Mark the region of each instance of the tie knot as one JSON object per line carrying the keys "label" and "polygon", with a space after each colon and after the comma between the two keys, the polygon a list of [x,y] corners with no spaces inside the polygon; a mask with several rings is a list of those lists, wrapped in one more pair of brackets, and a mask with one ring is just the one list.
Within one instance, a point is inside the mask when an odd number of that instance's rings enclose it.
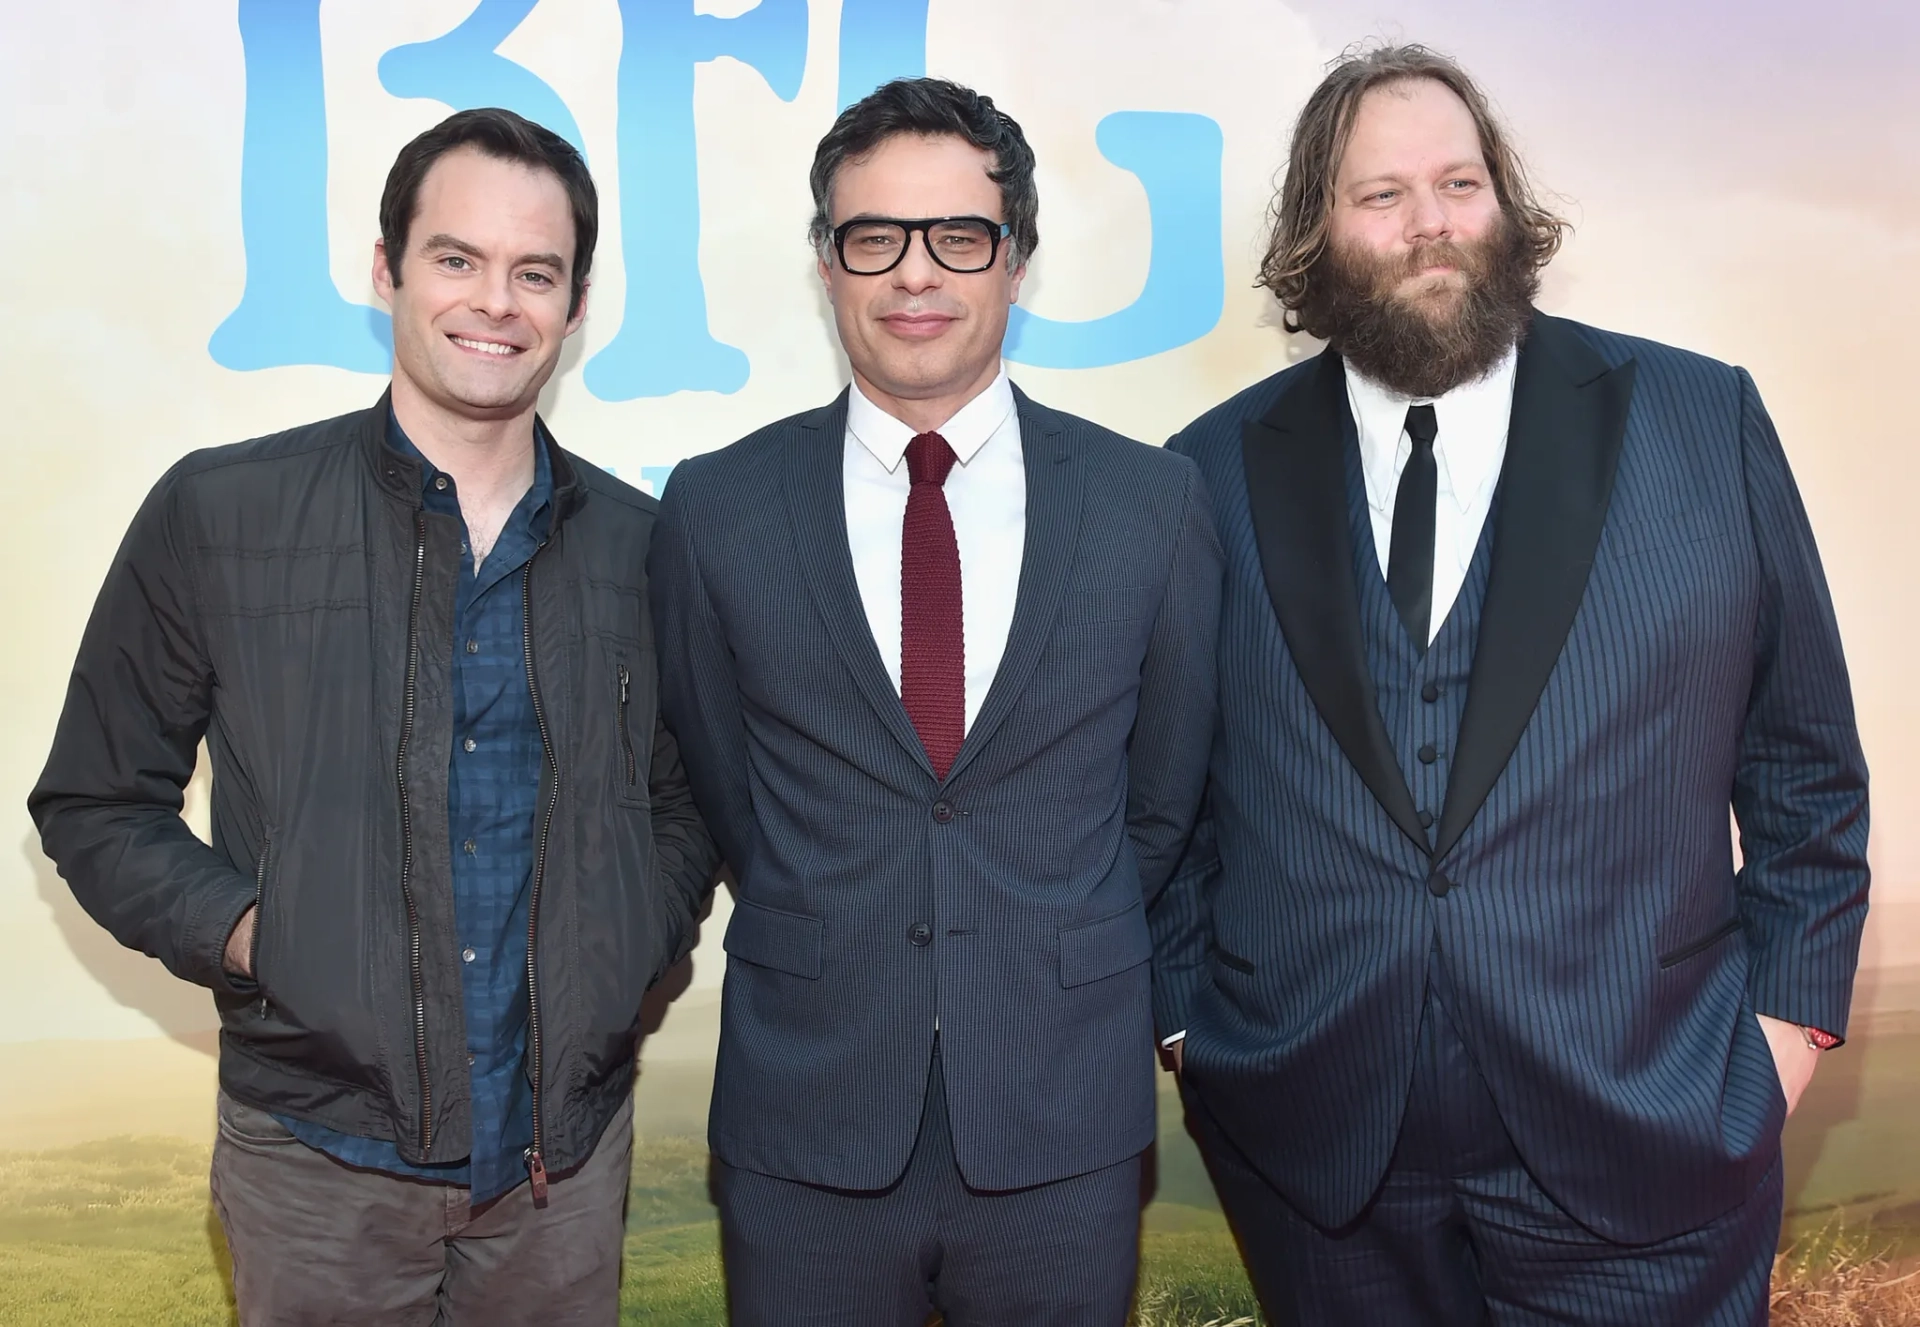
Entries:
{"label": "tie knot", "polygon": [[1418,449],[1430,449],[1437,434],[1437,421],[1433,404],[1410,405],[1406,417],[1405,430]]}
{"label": "tie knot", "polygon": [[927,482],[941,487],[958,458],[944,438],[938,432],[924,432],[912,438],[906,450],[910,481],[914,486]]}

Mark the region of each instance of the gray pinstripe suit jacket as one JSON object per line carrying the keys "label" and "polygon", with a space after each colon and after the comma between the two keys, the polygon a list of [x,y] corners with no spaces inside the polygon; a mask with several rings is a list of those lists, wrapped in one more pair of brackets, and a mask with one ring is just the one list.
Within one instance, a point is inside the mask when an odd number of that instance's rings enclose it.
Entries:
{"label": "gray pinstripe suit jacket", "polygon": [[1012,626],[1000,668],[945,782],[936,779],[882,662],[862,608],[847,541],[842,474],[846,397],[678,466],[665,495],[649,559],[665,719],[678,738],[698,803],[737,876],[710,1133],[712,1150],[728,1164],[816,1184],[859,1189],[885,1187],[905,1169],[921,1113],[937,1016],[956,1157],[969,1183],[989,1190],[1022,1187],[1091,1171],[1139,1153],[1155,1132],[1146,902],[1162,890],[1185,844],[1204,782],[1212,725],[1221,556],[1195,463],[1016,396],[1028,485],[1026,540]]}
{"label": "gray pinstripe suit jacket", "polygon": [[[1154,913],[1156,1017],[1165,1031],[1186,1027],[1185,1069],[1194,1091],[1241,1150],[1302,1212],[1330,1227],[1355,1217],[1385,1171],[1405,1104],[1429,959],[1437,942],[1459,1006],[1450,1008],[1531,1171],[1578,1219],[1610,1237],[1646,1241],[1698,1226],[1746,1198],[1776,1158],[1784,1102],[1754,1011],[1843,1033],[1866,904],[1867,781],[1835,621],[1808,523],[1775,433],[1745,372],[1695,355],[1537,314],[1521,353],[1487,589],[1464,716],[1437,824],[1424,831],[1381,719],[1362,647],[1342,449],[1354,445],[1339,357],[1327,353],[1256,385],[1191,424],[1169,446],[1198,460],[1211,493],[1228,565],[1220,653],[1222,718],[1204,818],[1187,859]],[[1745,866],[1735,871],[1728,807],[1739,818]]]}

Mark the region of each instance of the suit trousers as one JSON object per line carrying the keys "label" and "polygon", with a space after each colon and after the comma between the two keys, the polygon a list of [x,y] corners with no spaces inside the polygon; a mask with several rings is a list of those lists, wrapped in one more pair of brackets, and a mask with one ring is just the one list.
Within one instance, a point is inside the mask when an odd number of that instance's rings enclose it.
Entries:
{"label": "suit trousers", "polygon": [[525,1184],[475,1209],[468,1188],[351,1167],[301,1142],[269,1113],[242,1104],[221,1092],[211,1178],[212,1198],[231,1252],[239,1323],[244,1327],[317,1327],[326,1323],[363,1327],[506,1327],[532,1323],[603,1327],[617,1322],[625,1208],[633,1140],[631,1102],[617,1111],[585,1163],[550,1182],[548,1204],[537,1209]]}
{"label": "suit trousers", "polygon": [[1778,1158],[1761,1188],[1738,1207],[1699,1229],[1648,1245],[1612,1243],[1577,1223],[1534,1181],[1507,1134],[1488,1089],[1447,1012],[1443,978],[1428,989],[1407,1110],[1389,1169],[1368,1207],[1347,1227],[1329,1231],[1306,1220],[1253,1169],[1213,1123],[1198,1092],[1183,1088],[1188,1117],[1245,1258],[1258,1298],[1271,1323],[1309,1327],[1519,1327],[1576,1322],[1586,1327],[1765,1327],[1771,1264],[1782,1216],[1783,1176]]}
{"label": "suit trousers", "polygon": [[918,1137],[904,1174],[879,1191],[831,1190],[715,1162],[731,1323],[739,1327],[921,1327],[936,1309],[949,1327],[1121,1327],[1127,1316],[1137,1267],[1141,1164],[1138,1156],[1084,1175],[1013,1191],[982,1191],[965,1184],[951,1144],[943,1076],[936,1045]]}

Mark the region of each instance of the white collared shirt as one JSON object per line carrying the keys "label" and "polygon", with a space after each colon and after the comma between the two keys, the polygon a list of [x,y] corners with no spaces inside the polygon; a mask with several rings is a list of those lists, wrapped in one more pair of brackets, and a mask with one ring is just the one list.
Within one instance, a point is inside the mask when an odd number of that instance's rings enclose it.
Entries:
{"label": "white collared shirt", "polygon": [[[961,564],[966,722],[970,730],[1001,661],[1012,623],[1024,548],[1026,479],[1018,417],[1011,383],[1003,367],[996,379],[937,430],[959,459],[945,480],[944,491],[954,526]],[[901,572],[903,524],[911,482],[903,453],[917,430],[886,413],[862,393],[856,382],[850,390],[843,468],[847,531],[856,578],[870,628],[897,692],[901,679]]]}
{"label": "white collared shirt", "polygon": [[1437,470],[1437,498],[1429,645],[1439,634],[1470,568],[1498,482],[1506,449],[1518,355],[1512,348],[1484,378],[1457,387],[1437,398],[1411,398],[1390,390],[1345,366],[1348,397],[1357,432],[1376,553],[1383,577],[1389,564],[1395,498],[1400,476],[1413,448],[1404,421],[1410,405],[1431,403],[1434,407],[1437,426],[1434,448]]}

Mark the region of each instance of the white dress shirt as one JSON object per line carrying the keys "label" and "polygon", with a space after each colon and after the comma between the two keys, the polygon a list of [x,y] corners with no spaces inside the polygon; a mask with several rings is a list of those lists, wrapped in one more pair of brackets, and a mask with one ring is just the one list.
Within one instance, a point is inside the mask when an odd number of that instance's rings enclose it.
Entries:
{"label": "white dress shirt", "polygon": [[[1003,367],[996,379],[937,430],[958,457],[943,486],[955,531],[961,568],[965,681],[965,722],[970,730],[1004,653],[1013,617],[1024,548],[1026,479],[1021,438],[1011,383]],[[916,430],[881,410],[855,384],[850,391],[843,466],[847,529],[855,574],[870,628],[897,692],[901,679],[901,573],[903,524],[911,482],[903,455]]]}
{"label": "white dress shirt", "polygon": [[1437,426],[1434,447],[1437,470],[1437,495],[1429,644],[1438,636],[1470,568],[1497,485],[1506,450],[1517,359],[1512,349],[1484,378],[1458,386],[1437,398],[1407,398],[1346,367],[1347,395],[1356,427],[1377,558],[1384,576],[1389,563],[1395,499],[1401,473],[1413,450],[1404,423],[1410,405],[1433,404]]}

